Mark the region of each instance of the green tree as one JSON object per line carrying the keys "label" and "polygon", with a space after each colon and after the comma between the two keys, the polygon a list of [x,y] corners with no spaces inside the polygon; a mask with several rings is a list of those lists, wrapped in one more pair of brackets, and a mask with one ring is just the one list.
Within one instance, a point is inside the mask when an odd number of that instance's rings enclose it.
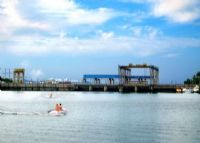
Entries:
{"label": "green tree", "polygon": [[184,81],[184,84],[191,84],[191,81],[188,77],[188,79]]}
{"label": "green tree", "polygon": [[6,83],[12,83],[13,82],[12,79],[6,78],[1,78],[1,82],[2,81]]}
{"label": "green tree", "polygon": [[192,83],[195,84],[196,84],[196,75],[193,75],[192,79]]}
{"label": "green tree", "polygon": [[200,71],[198,72],[194,75],[193,76],[190,80],[189,78],[184,81],[184,84],[200,84]]}
{"label": "green tree", "polygon": [[199,77],[200,77],[200,71],[198,72],[197,72],[196,76]]}

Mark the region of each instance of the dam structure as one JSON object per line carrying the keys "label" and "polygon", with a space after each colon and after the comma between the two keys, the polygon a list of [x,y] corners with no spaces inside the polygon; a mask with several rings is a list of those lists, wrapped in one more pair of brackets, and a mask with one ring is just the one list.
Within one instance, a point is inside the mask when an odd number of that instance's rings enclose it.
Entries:
{"label": "dam structure", "polygon": [[[130,92],[149,92],[166,91],[176,91],[176,87],[166,86],[159,86],[159,68],[153,65],[142,64],[132,65],[134,64],[130,64],[128,65],[119,65],[118,68],[118,74],[113,75],[109,74],[87,74],[83,75],[83,82],[82,84],[77,86],[76,89],[81,91],[85,88],[86,88],[90,91],[109,91]],[[146,70],[147,72],[148,73],[144,74],[139,73],[139,75],[135,74],[133,74],[132,71],[135,73],[134,70],[136,70],[139,69]]]}
{"label": "dam structure", "polygon": [[[175,85],[169,84],[167,85],[159,84],[159,68],[153,65],[141,64],[132,65],[134,64],[129,64],[127,65],[118,65],[118,74],[84,74],[82,80],[82,82],[55,82],[57,83],[51,82],[28,82],[24,80],[25,70],[23,69],[18,69],[14,70],[14,79],[12,83],[8,83],[0,82],[0,89],[2,90],[25,91],[89,91],[112,92],[178,92],[176,91],[182,92],[183,85]],[[139,68],[139,72],[137,71]]]}

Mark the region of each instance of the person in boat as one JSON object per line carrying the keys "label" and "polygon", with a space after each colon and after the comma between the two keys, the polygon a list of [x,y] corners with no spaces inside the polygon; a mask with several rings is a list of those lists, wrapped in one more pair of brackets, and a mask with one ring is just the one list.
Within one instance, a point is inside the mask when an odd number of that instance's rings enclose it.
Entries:
{"label": "person in boat", "polygon": [[52,96],[52,92],[49,96],[49,98],[52,98],[53,94]]}
{"label": "person in boat", "polygon": [[63,111],[62,104],[60,102],[59,106],[59,110],[62,111]]}
{"label": "person in boat", "polygon": [[60,109],[60,105],[58,104],[56,104],[55,109],[55,111],[60,112],[58,111],[62,111]]}

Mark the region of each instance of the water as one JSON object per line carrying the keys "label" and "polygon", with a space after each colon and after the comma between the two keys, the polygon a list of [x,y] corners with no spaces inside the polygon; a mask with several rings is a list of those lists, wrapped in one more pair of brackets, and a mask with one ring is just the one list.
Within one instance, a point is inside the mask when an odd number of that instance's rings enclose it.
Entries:
{"label": "water", "polygon": [[[6,92],[0,91],[0,112],[5,113],[0,116],[0,143],[14,143],[12,142],[29,143],[47,142],[53,143],[57,142],[62,143],[131,143],[135,142],[140,143],[200,143],[200,94],[131,94],[83,92],[52,92],[54,98],[49,98],[50,92]],[[67,108],[68,112],[66,116],[53,117],[47,114],[47,110],[54,108],[55,104],[61,102],[66,109]],[[20,114],[7,114],[7,112],[18,113]]]}

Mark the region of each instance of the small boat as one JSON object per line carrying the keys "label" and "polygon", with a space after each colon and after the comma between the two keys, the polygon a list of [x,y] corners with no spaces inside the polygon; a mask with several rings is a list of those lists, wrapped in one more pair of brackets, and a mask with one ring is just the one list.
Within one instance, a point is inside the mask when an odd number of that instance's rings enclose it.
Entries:
{"label": "small boat", "polygon": [[192,93],[195,93],[199,92],[199,86],[197,85],[192,89]]}
{"label": "small boat", "polygon": [[67,111],[64,107],[62,111],[57,111],[53,109],[48,111],[48,114],[54,116],[63,116],[67,114]]}
{"label": "small boat", "polygon": [[176,93],[182,93],[182,89],[180,88],[176,88]]}
{"label": "small boat", "polygon": [[191,93],[192,91],[192,89],[187,88],[183,88],[182,91],[184,93]]}

